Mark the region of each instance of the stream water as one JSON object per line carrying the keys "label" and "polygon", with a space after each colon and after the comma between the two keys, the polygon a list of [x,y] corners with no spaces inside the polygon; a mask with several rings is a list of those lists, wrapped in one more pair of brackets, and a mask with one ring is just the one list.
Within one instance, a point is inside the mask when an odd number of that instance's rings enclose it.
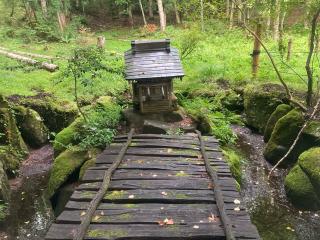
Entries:
{"label": "stream water", "polygon": [[24,240],[43,240],[45,234],[53,219],[53,215],[50,202],[43,197],[43,192],[47,185],[49,170],[53,160],[53,149],[49,144],[37,150],[31,151],[30,155],[27,160],[24,161],[19,173],[20,177],[12,180],[10,180],[10,186],[12,190],[11,197],[11,202],[8,216],[4,221],[0,223],[0,240],[4,239],[13,240],[17,239]]}
{"label": "stream water", "polygon": [[[264,142],[261,136],[244,127],[235,126],[234,130],[239,136],[237,147],[246,163],[244,169],[244,181],[241,192],[245,204],[252,218],[264,240],[320,240],[320,212],[316,212],[300,211],[294,208],[286,199],[283,185],[283,181],[286,173],[283,169],[276,172],[276,176],[268,183],[267,176],[271,166],[264,160],[263,155]],[[53,157],[52,147],[48,145],[38,150],[33,151],[20,170],[20,178],[11,181],[11,187],[13,188],[10,215],[0,225],[0,239],[40,240],[44,238],[46,232],[54,217],[49,201],[44,198],[42,193],[47,184],[48,178],[48,174]]]}
{"label": "stream water", "polygon": [[235,126],[234,129],[238,136],[237,148],[246,163],[243,171],[244,181],[241,192],[242,197],[249,212],[252,220],[257,227],[261,236],[265,240],[320,240],[320,212],[300,211],[296,209],[287,201],[284,188],[284,179],[287,173],[286,170],[277,170],[271,180],[268,182],[268,174],[272,166],[263,158],[263,151],[265,144],[262,136],[253,132],[249,129],[244,127]]}

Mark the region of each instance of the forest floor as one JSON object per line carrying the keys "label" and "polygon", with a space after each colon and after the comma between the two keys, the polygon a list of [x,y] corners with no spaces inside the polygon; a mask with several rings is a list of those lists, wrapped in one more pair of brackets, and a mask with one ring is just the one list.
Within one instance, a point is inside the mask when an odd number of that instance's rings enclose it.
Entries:
{"label": "forest floor", "polygon": [[[184,40],[197,33],[199,41],[195,51],[182,61],[187,75],[182,82],[176,80],[176,90],[201,89],[205,87],[206,91],[214,90],[216,86],[216,80],[228,80],[231,84],[242,85],[255,82],[259,84],[267,82],[278,82],[276,75],[266,54],[262,50],[259,75],[256,80],[251,80],[251,67],[253,40],[247,33],[240,29],[226,31],[226,26],[221,22],[213,22],[207,32],[202,33],[191,27],[190,29],[168,26],[166,33],[146,33],[140,29],[132,29],[124,28],[110,29],[98,32],[92,32],[88,29],[84,29],[74,37],[66,39],[62,42],[52,43],[30,39],[22,29],[13,30],[7,27],[0,26],[0,46],[8,49],[41,54],[57,57],[53,62],[59,65],[60,70],[54,73],[50,73],[44,70],[22,64],[0,55],[0,93],[6,96],[18,94],[27,96],[34,95],[42,92],[51,93],[59,98],[67,100],[73,100],[72,85],[70,81],[65,80],[64,71],[67,66],[68,59],[75,48],[96,44],[97,36],[102,35],[106,36],[106,50],[108,54],[122,59],[123,52],[129,49],[131,40],[140,39],[151,39],[168,38],[172,39],[173,45],[181,49]],[[289,38],[293,38],[292,59],[287,63],[285,49],[282,57],[279,51],[277,43],[265,36],[266,43],[273,55],[285,79],[292,88],[303,91],[307,85],[285,65],[289,65],[304,78],[306,78],[304,67],[307,56],[308,38],[306,33],[291,32],[286,34],[283,41],[285,47]],[[98,78],[89,92],[85,89],[80,89],[80,95],[85,98],[93,94],[97,96],[104,95],[117,95],[125,90],[128,86],[122,75],[111,74]]]}

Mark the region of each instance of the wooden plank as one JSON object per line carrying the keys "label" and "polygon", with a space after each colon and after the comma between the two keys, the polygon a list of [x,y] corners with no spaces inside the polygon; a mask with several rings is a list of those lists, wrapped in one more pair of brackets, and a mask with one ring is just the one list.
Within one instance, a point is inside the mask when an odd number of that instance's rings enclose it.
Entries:
{"label": "wooden plank", "polygon": [[[209,209],[201,209],[197,208],[189,209],[184,209],[182,204],[175,209],[167,209],[164,207],[157,209],[143,209],[142,207],[138,209],[126,209],[126,208],[118,210],[99,210],[95,212],[94,216],[91,221],[91,223],[116,224],[157,224],[165,219],[173,219],[175,223],[179,223],[183,224],[188,223],[192,223],[196,224],[201,222],[204,223],[210,223],[220,225],[221,223],[218,213],[215,205],[210,204],[211,208]],[[79,223],[82,218],[84,211],[80,210],[74,211],[69,210],[65,211],[57,218],[56,223],[61,223],[68,224]],[[244,212],[234,212],[233,217],[239,220],[250,220],[249,216]]]}
{"label": "wooden plank", "polygon": [[[178,205],[176,204],[174,208],[172,204],[170,208],[163,205],[163,207],[151,209],[149,208],[144,208],[143,204],[138,204],[141,205],[139,208],[127,208],[112,210],[99,210],[95,212],[94,216],[91,221],[93,223],[122,224],[157,224],[165,219],[173,219],[175,223],[180,224],[188,223],[192,223],[196,224],[201,222],[206,223],[212,222],[214,224],[220,225],[221,223],[218,216],[218,212],[216,206],[212,204],[209,205],[199,204],[197,208],[191,207],[188,205]],[[82,220],[83,211],[80,210],[76,211],[72,211],[64,211],[57,219],[57,223],[80,223],[81,218]],[[241,217],[241,214],[236,216]]]}
{"label": "wooden plank", "polygon": [[[128,155],[126,156],[125,156],[123,161],[125,162],[130,161],[141,161],[141,160],[146,162],[167,161],[183,163],[189,163],[193,164],[202,163],[198,165],[204,164],[204,160],[196,158],[192,157],[192,158],[187,157],[173,156],[142,156],[144,157],[132,155]],[[97,157],[96,162],[98,164],[111,163],[111,165],[114,161],[116,157],[116,155],[109,155],[107,152],[106,154],[102,153]],[[224,166],[228,166],[228,165],[225,161],[216,159],[210,159],[210,160],[213,165],[220,166],[218,165]]]}
{"label": "wooden plank", "polygon": [[[194,228],[194,225],[184,224],[169,226],[163,226],[152,224],[128,224],[124,225],[102,224],[91,224],[89,228],[88,233],[84,239],[87,240],[115,240],[119,239],[124,240],[158,240],[162,239],[173,240],[213,240],[215,239],[220,240],[224,239],[224,234],[223,229],[219,226],[211,224],[200,223],[196,225],[200,228]],[[72,240],[74,233],[74,229],[76,229],[78,225],[72,224],[53,224],[50,229],[46,237],[47,240]]]}
{"label": "wooden plank", "polygon": [[[206,179],[190,179],[185,177],[181,177],[174,180],[129,180],[131,181],[123,180],[113,180],[110,186],[110,190],[119,190],[140,189],[169,189],[192,190],[200,190],[213,189],[214,186]],[[94,182],[84,183],[78,186],[76,190],[98,190],[101,185],[102,178]],[[236,191],[236,185],[235,181],[231,178],[220,180],[223,190]]]}
{"label": "wooden plank", "polygon": [[[213,191],[211,190],[176,190],[170,189],[152,190],[135,189],[131,190],[110,191],[103,197],[103,202],[124,203],[176,203],[215,203]],[[95,191],[87,191],[75,191],[72,195],[70,199],[74,201],[91,201],[95,195]],[[225,202],[230,203],[234,202],[234,200],[239,198],[239,193],[232,191],[222,191]]]}

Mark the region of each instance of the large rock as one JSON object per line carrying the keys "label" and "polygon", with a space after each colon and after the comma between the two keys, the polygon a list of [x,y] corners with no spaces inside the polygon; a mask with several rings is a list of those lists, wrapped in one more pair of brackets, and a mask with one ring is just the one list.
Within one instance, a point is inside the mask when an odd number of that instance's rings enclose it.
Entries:
{"label": "large rock", "polygon": [[287,114],[292,108],[290,105],[284,104],[280,104],[272,114],[269,119],[265,128],[264,135],[264,141],[267,142],[268,142],[270,138],[274,128],[278,120]]}
{"label": "large rock", "polygon": [[83,151],[74,147],[66,150],[57,157],[54,161],[53,167],[52,168],[50,172],[50,176],[48,184],[48,187],[46,191],[48,197],[52,197],[55,193],[59,187],[67,181],[71,175],[77,171],[79,171],[84,162],[89,159],[89,157],[86,151]]}
{"label": "large rock", "polygon": [[10,199],[10,189],[7,176],[5,172],[3,166],[3,164],[0,160],[0,203],[8,203]]}
{"label": "large rock", "polygon": [[316,210],[320,209],[320,194],[319,190],[320,182],[320,169],[319,158],[320,148],[315,148],[310,150],[309,150],[300,155],[298,163],[293,169],[291,169],[285,180],[285,187],[286,193],[291,202],[296,206],[303,209],[310,210]]}
{"label": "large rock", "polygon": [[124,118],[127,122],[127,125],[131,127],[138,128],[143,128],[145,121],[154,121],[165,122],[170,123],[179,122],[183,120],[185,116],[183,109],[179,109],[178,111],[169,112],[157,113],[143,114],[131,108],[129,108],[123,111],[123,113]]}
{"label": "large rock", "polygon": [[144,130],[142,130],[144,134],[166,134],[171,128],[172,127],[168,124],[163,122],[158,121],[146,120],[144,122],[143,129]]}
{"label": "large rock", "polygon": [[15,108],[16,114],[17,123],[21,132],[23,139],[31,146],[37,148],[42,146],[49,141],[49,132],[47,128],[44,124],[43,120],[37,112],[29,108],[26,108],[21,106]]}
{"label": "large rock", "polygon": [[278,106],[286,100],[286,96],[283,90],[282,86],[275,84],[264,84],[259,86],[255,85],[251,85],[247,87],[244,91],[244,108],[246,116],[247,124],[252,127],[256,129],[260,132],[263,133],[266,125],[271,115],[275,110]]}
{"label": "large rock", "polygon": [[301,154],[299,158],[299,165],[309,179],[319,199],[320,199],[320,147],[315,147],[317,148],[312,148],[309,150]]}
{"label": "large rock", "polygon": [[78,144],[80,140],[77,137],[76,139],[76,135],[80,130],[83,124],[83,118],[79,117],[72,124],[65,128],[55,136],[55,139],[53,144],[55,157],[56,156],[57,156],[68,148],[69,146]]}
{"label": "large rock", "polygon": [[[292,110],[278,121],[275,126],[270,139],[265,148],[264,155],[268,161],[274,164],[280,160],[287,152],[293,143],[302,127],[305,121],[303,114],[297,109]],[[282,166],[293,165],[297,160],[300,154],[309,149],[313,147],[320,146],[320,121],[313,120],[309,122],[307,126],[304,130],[299,140],[295,146],[292,152],[287,159],[283,162]]]}
{"label": "large rock", "polygon": [[21,135],[16,123],[15,117],[12,110],[6,101],[2,98],[0,98],[0,160],[4,165],[5,170],[13,171],[19,168],[21,162],[25,157],[28,153],[28,149]]}
{"label": "large rock", "polygon": [[39,113],[43,120],[45,124],[51,132],[58,132],[72,123],[78,115],[78,110],[75,103],[66,101],[62,102],[52,97],[33,98],[25,98],[20,100],[18,105],[23,105],[34,110]]}
{"label": "large rock", "polygon": [[[277,163],[287,152],[294,141],[304,122],[304,117],[302,113],[297,109],[292,110],[278,121],[275,126],[270,139],[266,146],[264,151],[264,155],[267,160],[273,164]],[[293,151],[292,153],[282,165],[287,165],[293,163],[297,160],[296,151]]]}

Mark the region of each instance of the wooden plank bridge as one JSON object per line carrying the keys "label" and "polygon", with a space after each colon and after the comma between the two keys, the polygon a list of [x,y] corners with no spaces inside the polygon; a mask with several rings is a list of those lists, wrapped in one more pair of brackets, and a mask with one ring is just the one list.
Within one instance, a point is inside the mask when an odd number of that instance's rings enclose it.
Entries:
{"label": "wooden plank bridge", "polygon": [[61,215],[53,223],[46,236],[46,240],[103,239],[130,239],[134,240],[155,239],[179,239],[183,240],[222,239],[260,239],[257,231],[240,201],[240,196],[237,190],[235,181],[232,177],[228,165],[223,159],[217,140],[212,137],[202,137],[200,133],[184,136],[139,134],[135,135],[130,134],[116,137],[114,142],[97,158],[96,165],[86,171],[81,183],[76,189]]}

